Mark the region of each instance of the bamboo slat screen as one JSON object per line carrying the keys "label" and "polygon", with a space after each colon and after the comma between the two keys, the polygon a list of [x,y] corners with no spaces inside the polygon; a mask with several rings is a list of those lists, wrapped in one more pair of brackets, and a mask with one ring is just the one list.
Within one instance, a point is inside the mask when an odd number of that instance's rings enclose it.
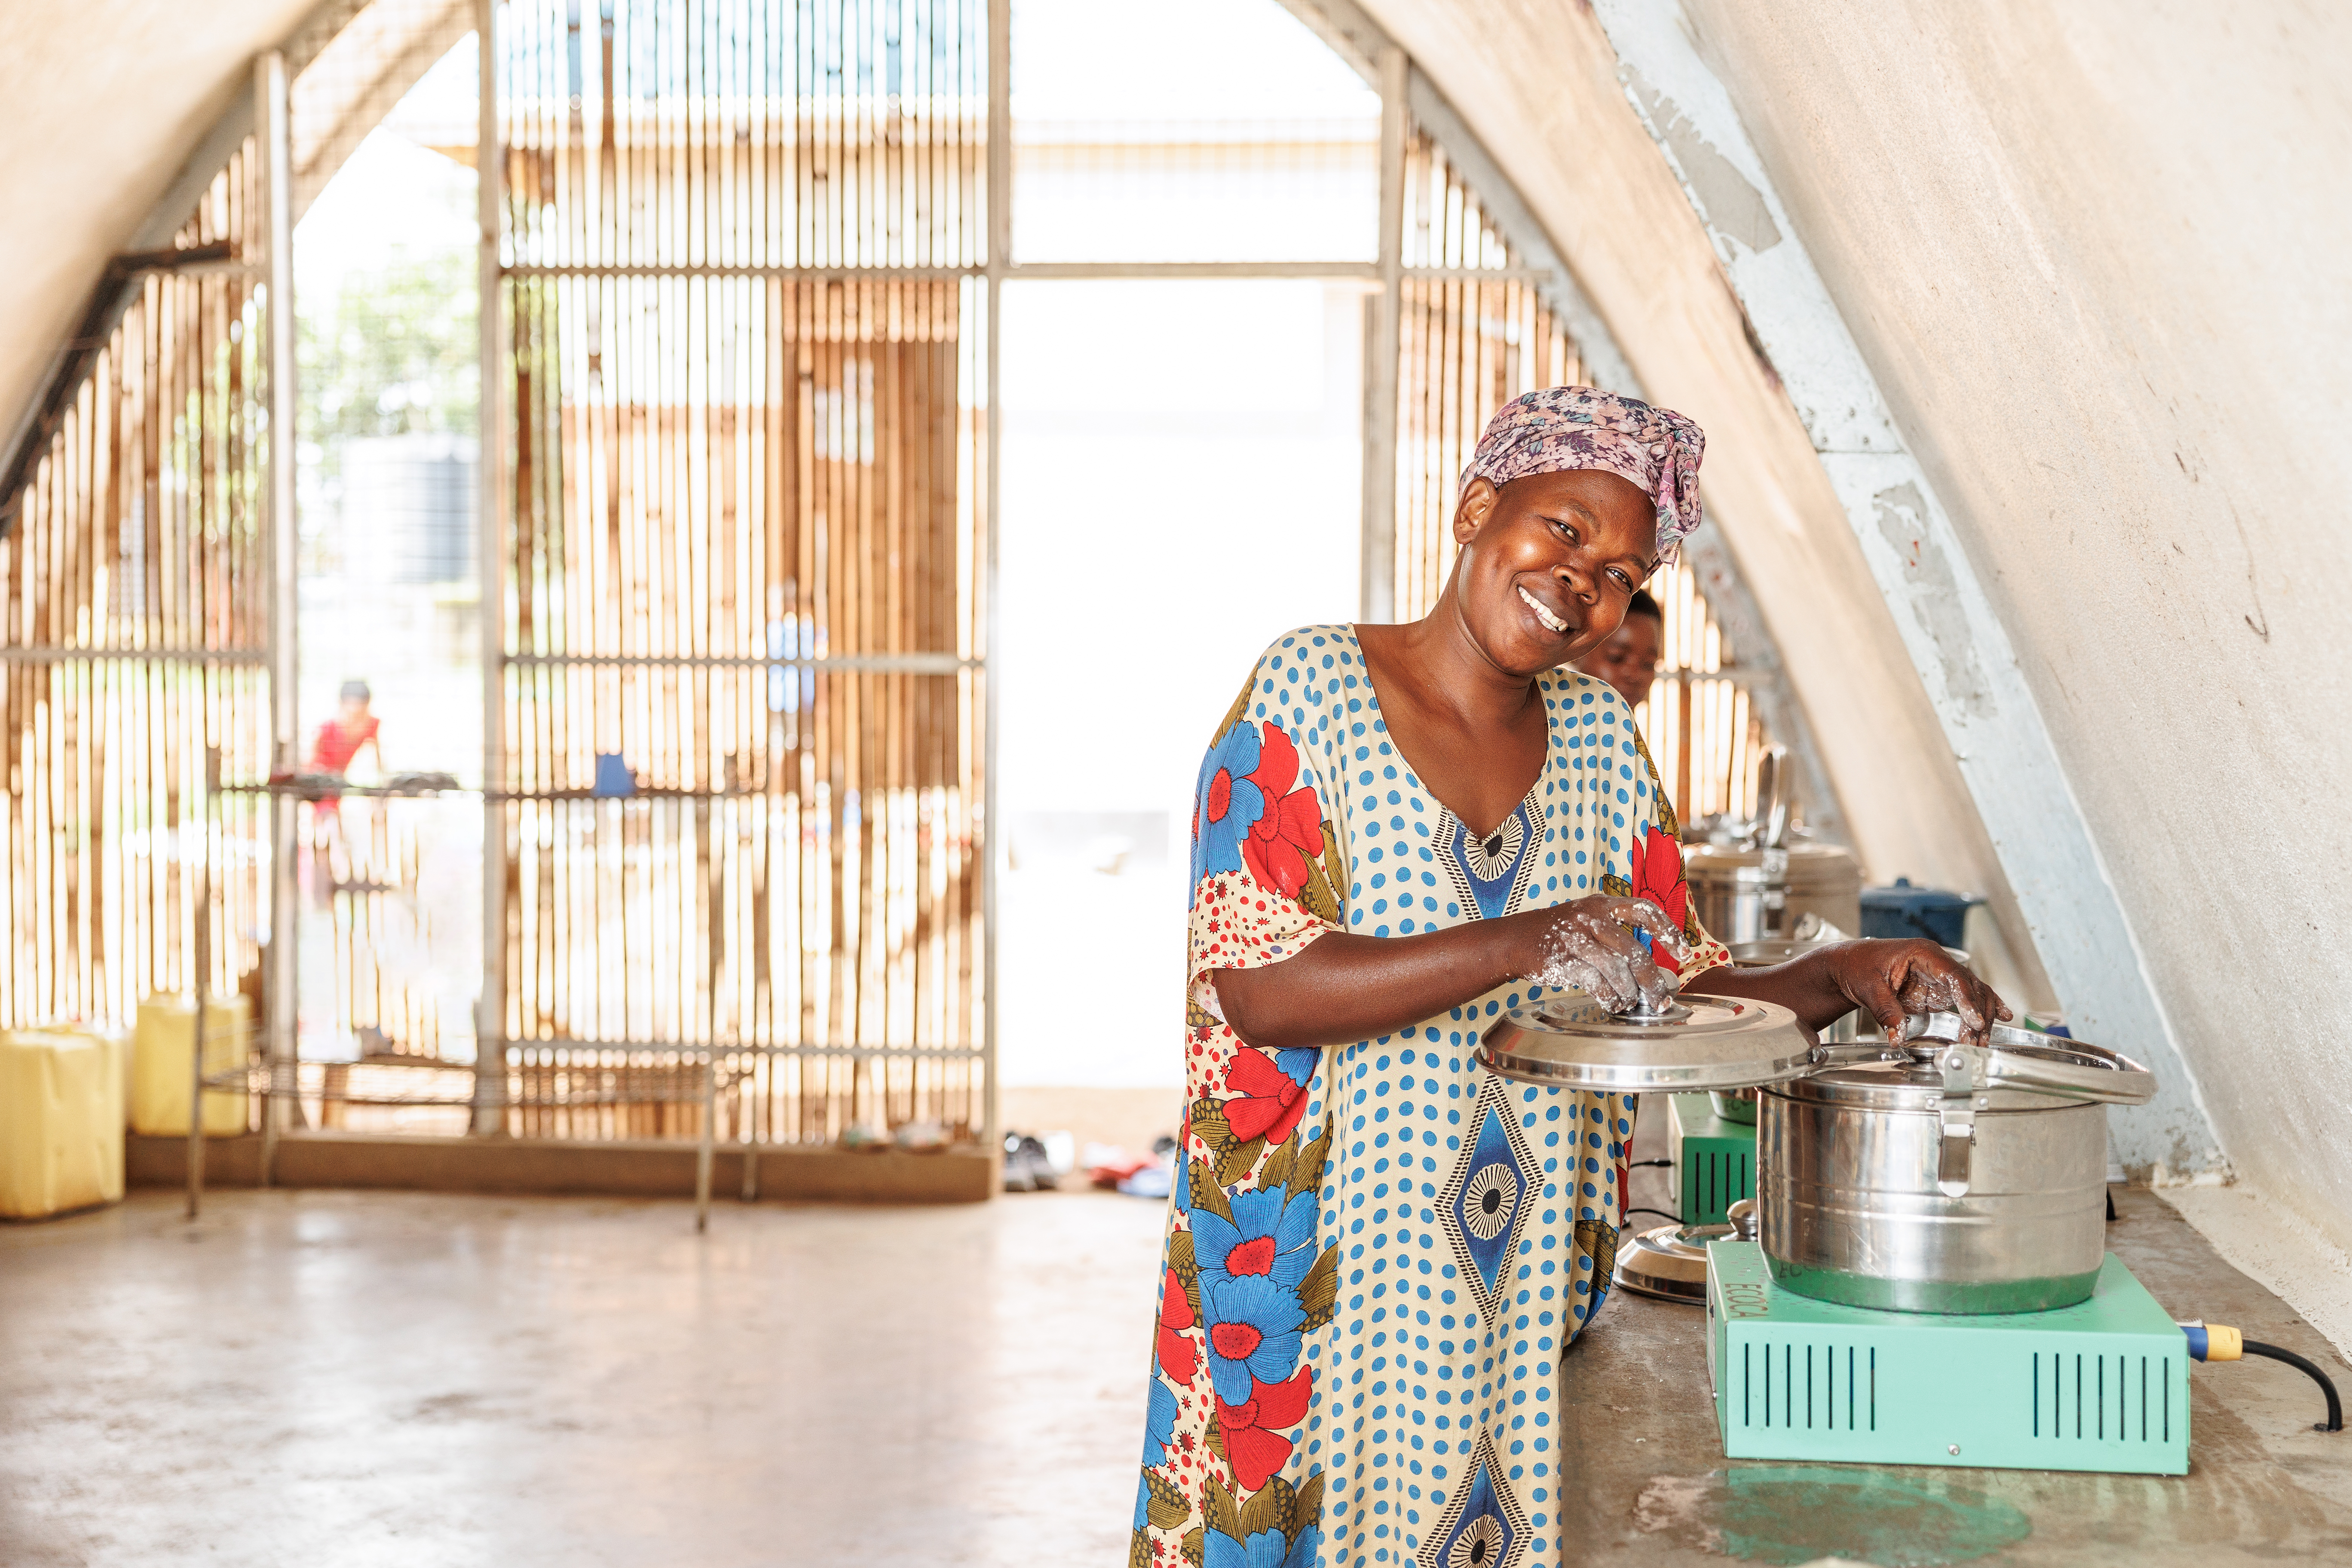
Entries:
{"label": "bamboo slat screen", "polygon": [[[1506,401],[1525,392],[1581,380],[1579,352],[1529,281],[1504,277],[1490,280],[1406,278],[1401,298],[1395,605],[1399,619],[1419,618],[1436,603],[1456,552],[1451,531],[1463,471],[1488,419]],[[1428,135],[1413,129],[1406,143],[1402,258],[1405,267],[1508,270],[1516,259],[1460,176]]]}
{"label": "bamboo slat screen", "polygon": [[1661,675],[1635,716],[1672,796],[1685,823],[1722,812],[1743,819],[1754,814],[1759,766],[1770,742],[1744,687],[1732,673],[1735,652],[1715,620],[1690,565],[1680,562],[1655,574],[1647,586],[1662,609]]}
{"label": "bamboo slat screen", "polygon": [[[1463,473],[1488,419],[1507,401],[1529,390],[1580,382],[1584,374],[1575,343],[1542,303],[1533,282],[1512,279],[1458,280],[1407,278],[1402,286],[1400,342],[1396,613],[1402,620],[1425,616],[1438,599],[1456,553],[1451,528]],[[1732,658],[1687,565],[1664,569],[1647,584],[1664,610],[1664,677],[1636,715],[1669,790],[1685,819],[1727,810],[1741,816],[1753,810],[1757,764],[1766,742],[1743,689],[1729,677],[1707,679]],[[1409,132],[1405,169],[1403,260],[1406,267],[1507,270],[1518,263],[1442,150],[1418,130]]]}
{"label": "bamboo slat screen", "polygon": [[216,749],[226,779],[259,779],[271,761],[266,597],[266,290],[236,259],[263,254],[263,182],[250,139],[205,193],[173,247],[228,246],[232,258],[216,266],[150,268],[54,425],[25,486],[0,546],[0,742],[5,748],[0,831],[7,941],[0,963],[0,1026],[79,1016],[128,1017],[148,993],[191,989],[198,909],[209,901],[209,985],[228,990],[256,963],[268,921],[268,808],[254,795],[216,799],[205,823],[207,749]]}
{"label": "bamboo slat screen", "polygon": [[[791,1142],[923,1119],[976,1136],[981,1098],[985,337],[985,20],[981,0],[845,0],[821,7],[624,1],[605,6],[512,5],[502,34],[510,431],[505,646],[506,1017],[518,1133],[564,1136],[688,1136],[698,1131],[698,1047],[726,1051],[725,1134]],[[631,798],[597,798],[599,769],[630,775]]]}

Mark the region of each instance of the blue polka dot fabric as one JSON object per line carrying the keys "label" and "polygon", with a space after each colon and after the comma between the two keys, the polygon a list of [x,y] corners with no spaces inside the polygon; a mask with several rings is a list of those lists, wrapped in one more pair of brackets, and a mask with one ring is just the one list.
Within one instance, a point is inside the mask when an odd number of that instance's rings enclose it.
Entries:
{"label": "blue polka dot fabric", "polygon": [[[1215,971],[1277,962],[1329,931],[1382,938],[1437,930],[1658,880],[1673,821],[1627,708],[1603,683],[1565,668],[1538,678],[1550,741],[1538,781],[1503,825],[1465,825],[1426,789],[1392,743],[1351,629],[1319,626],[1287,634],[1267,651],[1203,763],[1197,810],[1187,1065],[1192,1112],[1164,1258],[1144,1462],[1135,1513],[1137,1549],[1155,1563],[1512,1568],[1556,1560],[1560,1551],[1559,1358],[1607,1297],[1634,1100],[1524,1086],[1488,1075],[1473,1058],[1483,1029],[1543,988],[1512,984],[1391,1034],[1319,1052],[1263,1052],[1242,1044],[1210,1009]],[[1705,942],[1697,967],[1720,961],[1721,949]]]}

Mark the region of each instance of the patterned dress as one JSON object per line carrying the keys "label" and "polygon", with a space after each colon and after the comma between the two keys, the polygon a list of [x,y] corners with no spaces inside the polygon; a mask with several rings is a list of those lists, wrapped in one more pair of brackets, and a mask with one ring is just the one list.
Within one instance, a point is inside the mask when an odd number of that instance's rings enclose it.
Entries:
{"label": "patterned dress", "polygon": [[1726,958],[1690,915],[1674,816],[1626,706],[1603,682],[1564,668],[1538,678],[1550,727],[1541,777],[1506,822],[1482,841],[1422,786],[1391,745],[1351,629],[1321,626],[1287,634],[1266,651],[1215,735],[1200,773],[1194,813],[1186,1040],[1189,1115],[1165,1246],[1130,1568],[1518,1567],[1558,1561],[1562,1544],[1556,1389],[1560,1354],[1603,1302],[1614,1256],[1634,1099],[1516,1085],[1486,1074],[1471,1058],[1483,1025],[1543,989],[1515,984],[1391,1035],[1326,1049],[1262,1050],[1244,1045],[1208,1006],[1210,972],[1276,963],[1328,932],[1401,936],[1607,892],[1651,897],[1685,926],[1696,973]]}

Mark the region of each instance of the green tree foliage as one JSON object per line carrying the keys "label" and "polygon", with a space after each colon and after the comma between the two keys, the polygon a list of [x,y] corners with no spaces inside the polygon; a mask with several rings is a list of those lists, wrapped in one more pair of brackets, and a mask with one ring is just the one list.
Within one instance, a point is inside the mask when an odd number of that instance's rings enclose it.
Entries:
{"label": "green tree foliage", "polygon": [[349,275],[326,310],[306,300],[299,313],[299,393],[303,437],[320,444],[330,474],[340,467],[336,452],[343,438],[423,433],[471,433],[477,421],[479,374],[476,259],[470,251],[394,252],[379,269]]}

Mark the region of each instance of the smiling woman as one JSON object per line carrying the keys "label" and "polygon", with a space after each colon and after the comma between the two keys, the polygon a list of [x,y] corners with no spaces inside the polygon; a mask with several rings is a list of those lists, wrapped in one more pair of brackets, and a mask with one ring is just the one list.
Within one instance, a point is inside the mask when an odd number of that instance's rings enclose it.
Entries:
{"label": "smiling woman", "polygon": [[1473,1058],[1482,1028],[1507,1007],[1571,986],[1620,1011],[1676,987],[1769,996],[1818,1028],[1858,1005],[1893,1023],[1933,984],[1961,985],[1963,1013],[1979,1030],[2000,1005],[1928,942],[1852,943],[1772,971],[1736,972],[1688,910],[1675,816],[1623,700],[1605,683],[1565,667],[1614,633],[1635,590],[1696,522],[1700,431],[1682,416],[1586,387],[1528,394],[1496,415],[1469,467],[1453,525],[1460,554],[1432,614],[1407,626],[1304,626],[1267,648],[1213,737],[1195,790],[1186,1050],[1191,1112],[1171,1212],[1132,1561],[1218,1568],[1386,1563],[1512,1568],[1555,1555],[1565,1521],[1554,1390],[1560,1356],[1606,1298],[1620,1221],[1633,1098],[1517,1086],[1489,1076]]}

